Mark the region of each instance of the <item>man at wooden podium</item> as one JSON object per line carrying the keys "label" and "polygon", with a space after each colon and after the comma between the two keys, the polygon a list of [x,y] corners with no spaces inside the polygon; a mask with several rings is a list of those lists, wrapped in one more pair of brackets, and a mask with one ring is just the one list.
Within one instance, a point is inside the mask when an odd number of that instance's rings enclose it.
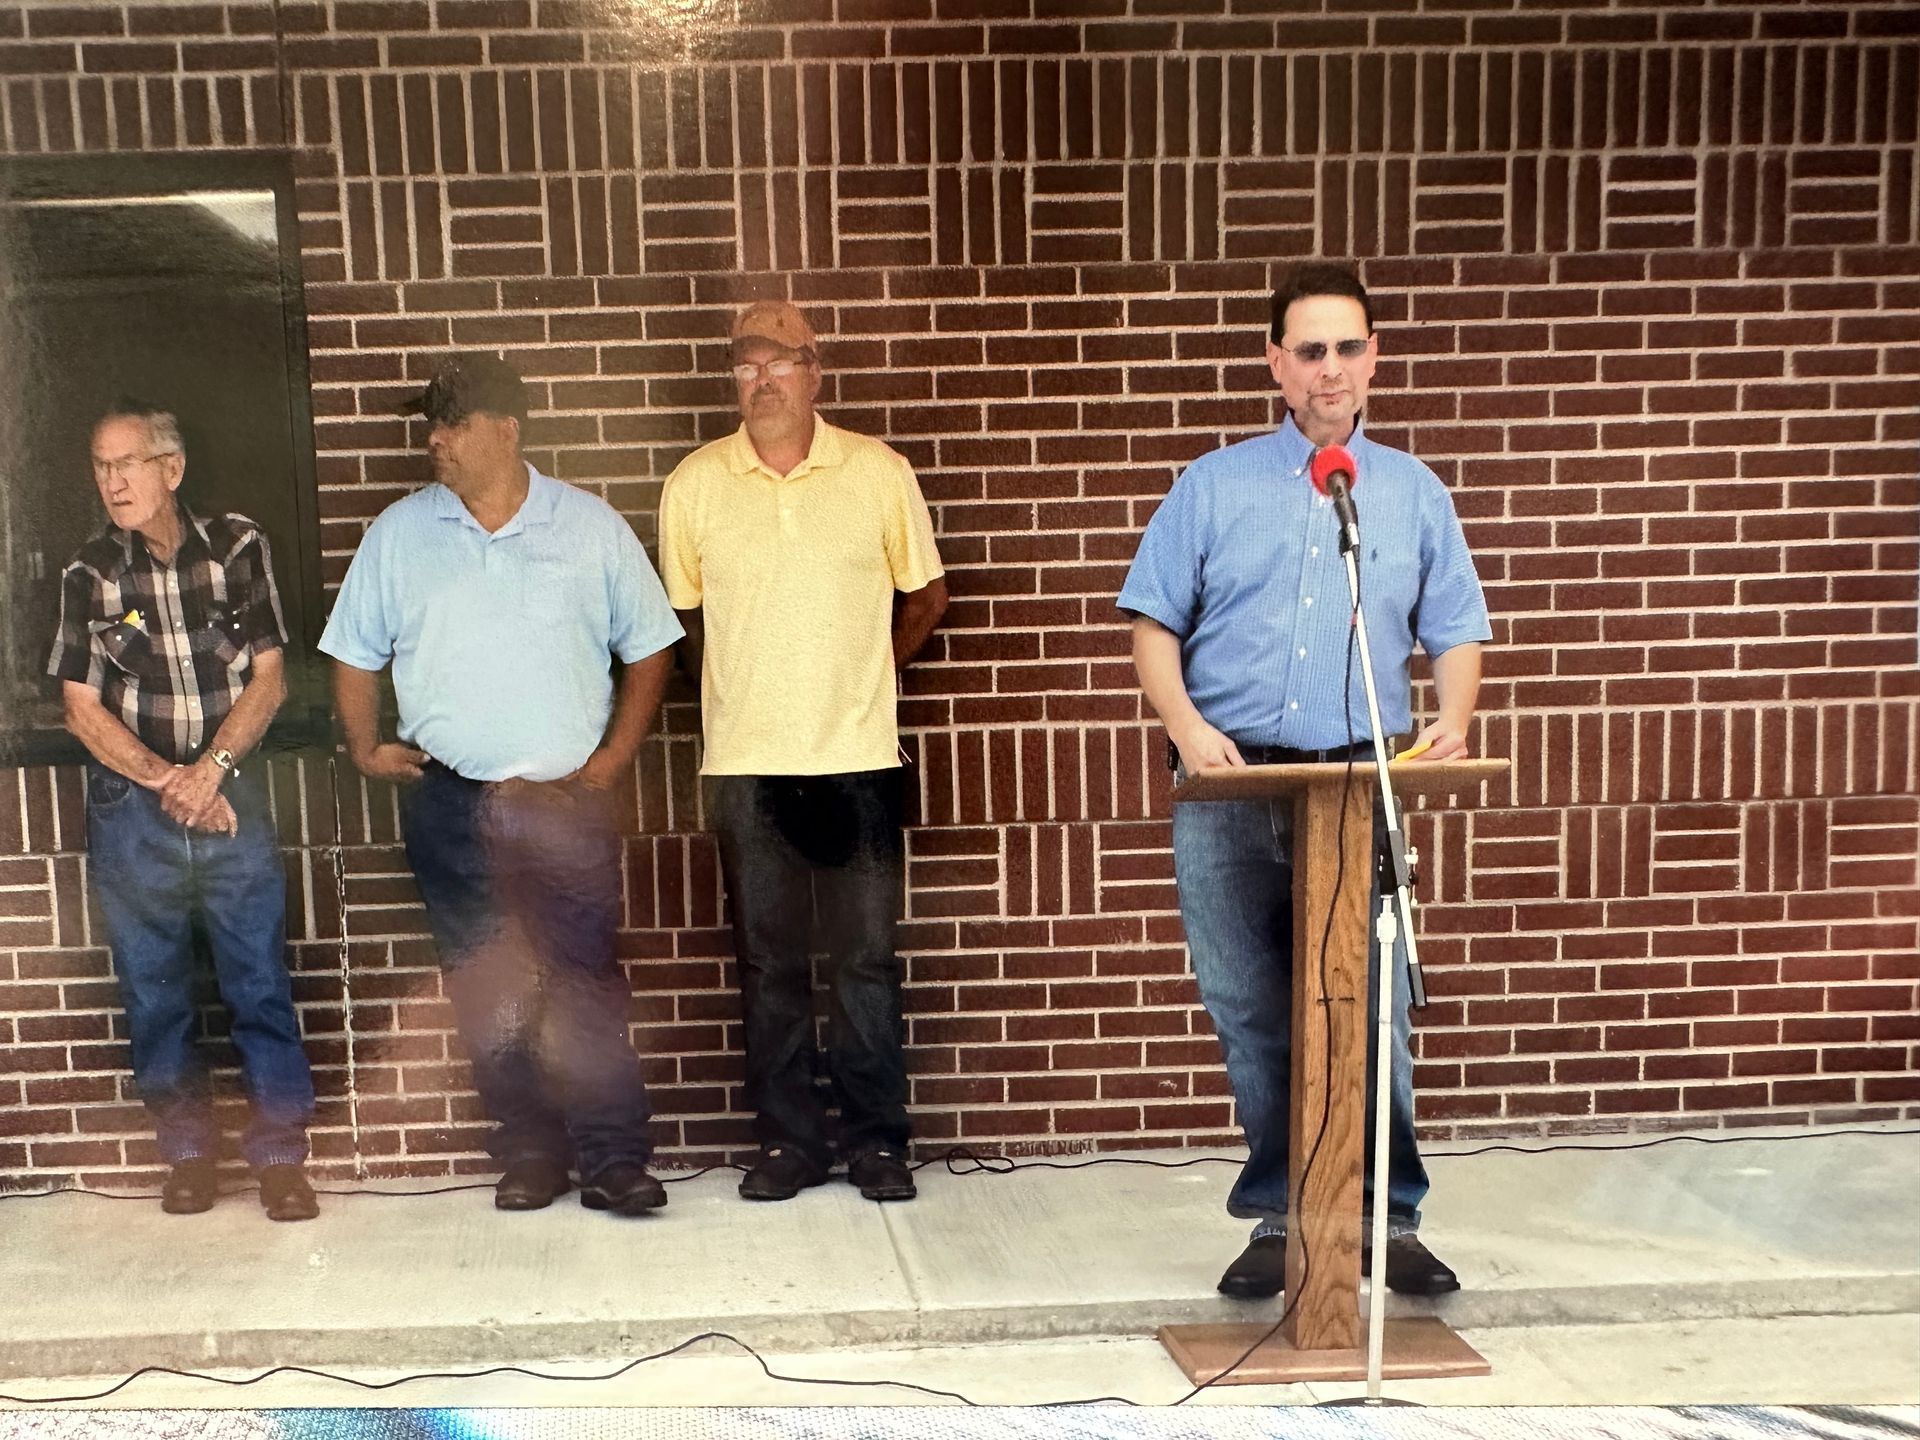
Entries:
{"label": "man at wooden podium", "polygon": [[[1353,271],[1333,264],[1303,264],[1275,289],[1265,357],[1290,411],[1279,429],[1202,456],[1185,470],[1147,526],[1118,603],[1132,618],[1134,662],[1146,697],[1167,728],[1182,775],[1210,766],[1370,759],[1373,752],[1357,652],[1350,657],[1351,606],[1332,505],[1314,489],[1307,470],[1318,448],[1344,444],[1357,462],[1353,496],[1359,512],[1361,588],[1384,730],[1392,737],[1411,731],[1409,660],[1416,641],[1431,658],[1439,712],[1409,748],[1434,761],[1463,755],[1480,679],[1481,643],[1491,636],[1483,594],[1444,482],[1416,458],[1368,439],[1360,419],[1378,355],[1369,297]],[[1248,1245],[1220,1278],[1220,1292],[1245,1299],[1275,1296],[1285,1285],[1292,978],[1293,952],[1290,810],[1286,802],[1228,801],[1175,806],[1173,837],[1180,904],[1199,990],[1217,1031],[1250,1154],[1228,1200],[1229,1213],[1257,1221]],[[1438,1295],[1459,1288],[1456,1275],[1424,1246],[1417,1232],[1428,1179],[1417,1148],[1412,1109],[1409,999],[1404,948],[1396,946],[1386,1285],[1401,1294]],[[1367,1119],[1367,1181],[1371,1204],[1373,1120]]]}

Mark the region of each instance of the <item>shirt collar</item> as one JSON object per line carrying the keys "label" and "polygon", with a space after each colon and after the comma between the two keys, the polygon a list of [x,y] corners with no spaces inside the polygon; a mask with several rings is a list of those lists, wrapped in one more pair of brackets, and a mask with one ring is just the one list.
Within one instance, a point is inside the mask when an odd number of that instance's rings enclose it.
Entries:
{"label": "shirt collar", "polygon": [[1279,429],[1276,433],[1281,449],[1283,464],[1297,473],[1302,472],[1310,460],[1315,448],[1299,429],[1290,411],[1285,416]]}
{"label": "shirt collar", "polygon": [[814,430],[807,456],[784,478],[775,474],[758,455],[743,423],[729,439],[729,446],[726,456],[729,467],[735,474],[744,477],[757,471],[776,480],[792,480],[800,478],[812,470],[839,464],[844,458],[844,448],[839,431],[816,413],[814,417]]}
{"label": "shirt collar", "polygon": [[[1282,447],[1283,462],[1298,472],[1304,472],[1318,448],[1303,434],[1289,410],[1276,434]],[[1347,450],[1356,451],[1370,443],[1364,435],[1363,417],[1357,415],[1353,432],[1345,443]]]}
{"label": "shirt collar", "polygon": [[[194,538],[198,537],[203,548],[211,555],[211,537],[204,522],[175,493],[175,508],[181,522],[182,536],[181,543],[173,558],[173,563],[177,565]],[[109,520],[105,533],[117,540],[120,554],[109,580],[133,564],[137,555],[153,559],[138,531],[118,527]]]}
{"label": "shirt collar", "polygon": [[[497,531],[492,532],[495,536],[516,533],[528,526],[552,523],[558,502],[560,483],[538,471],[530,462],[524,462],[530,479],[528,493],[516,514]],[[439,519],[464,520],[480,528],[459,497],[444,484],[435,481],[431,488],[434,515]]]}

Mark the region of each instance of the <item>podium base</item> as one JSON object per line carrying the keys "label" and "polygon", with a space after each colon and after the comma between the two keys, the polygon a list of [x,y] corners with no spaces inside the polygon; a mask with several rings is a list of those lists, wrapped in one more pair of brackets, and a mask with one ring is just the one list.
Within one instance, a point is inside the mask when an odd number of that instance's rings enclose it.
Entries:
{"label": "podium base", "polygon": [[[1492,1374],[1491,1364],[1441,1319],[1433,1317],[1388,1318],[1386,1325],[1382,1376],[1391,1379],[1458,1377]],[[1296,1350],[1278,1332],[1217,1384],[1286,1384],[1314,1380],[1365,1380],[1367,1375],[1366,1347],[1350,1349]],[[1200,1384],[1220,1375],[1272,1328],[1271,1322],[1236,1322],[1160,1326],[1158,1338],[1192,1384]]]}

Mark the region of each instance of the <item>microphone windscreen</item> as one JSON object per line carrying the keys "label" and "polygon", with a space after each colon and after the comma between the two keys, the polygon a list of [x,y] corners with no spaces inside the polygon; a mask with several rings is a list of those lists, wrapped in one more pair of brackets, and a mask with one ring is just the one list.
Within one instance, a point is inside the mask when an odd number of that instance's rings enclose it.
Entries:
{"label": "microphone windscreen", "polygon": [[1345,476],[1347,489],[1356,488],[1358,479],[1357,466],[1352,455],[1344,446],[1321,447],[1313,456],[1310,468],[1312,483],[1323,496],[1329,494],[1329,484],[1332,476],[1337,473]]}

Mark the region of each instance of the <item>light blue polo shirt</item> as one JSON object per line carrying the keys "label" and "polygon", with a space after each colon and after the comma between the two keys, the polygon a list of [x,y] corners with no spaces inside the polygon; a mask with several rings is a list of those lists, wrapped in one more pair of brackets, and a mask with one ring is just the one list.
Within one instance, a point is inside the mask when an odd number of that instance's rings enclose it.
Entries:
{"label": "light blue polo shirt", "polygon": [[613,708],[612,656],[630,664],[665,649],[684,634],[650,562],[627,522],[601,499],[540,474],[528,465],[530,489],[519,513],[490,535],[450,490],[436,482],[392,504],[373,522],[354,557],[319,645],[325,653],[358,669],[377,672],[392,662],[402,739],[474,781],[553,780],[578,768],[601,742]]}
{"label": "light blue polo shirt", "polygon": [[[1152,618],[1181,639],[1184,677],[1190,697],[1208,723],[1240,743],[1324,750],[1371,737],[1357,651],[1348,673],[1350,598],[1333,507],[1313,486],[1307,472],[1315,448],[1289,416],[1278,430],[1201,456],[1185,470],[1148,523],[1118,601],[1120,608]],[[1347,445],[1357,464],[1354,498],[1361,532],[1361,593],[1383,722],[1390,735],[1411,730],[1409,663],[1415,641],[1431,656],[1491,636],[1484,596],[1446,486],[1426,465],[1402,451],[1371,442],[1358,425]]]}

